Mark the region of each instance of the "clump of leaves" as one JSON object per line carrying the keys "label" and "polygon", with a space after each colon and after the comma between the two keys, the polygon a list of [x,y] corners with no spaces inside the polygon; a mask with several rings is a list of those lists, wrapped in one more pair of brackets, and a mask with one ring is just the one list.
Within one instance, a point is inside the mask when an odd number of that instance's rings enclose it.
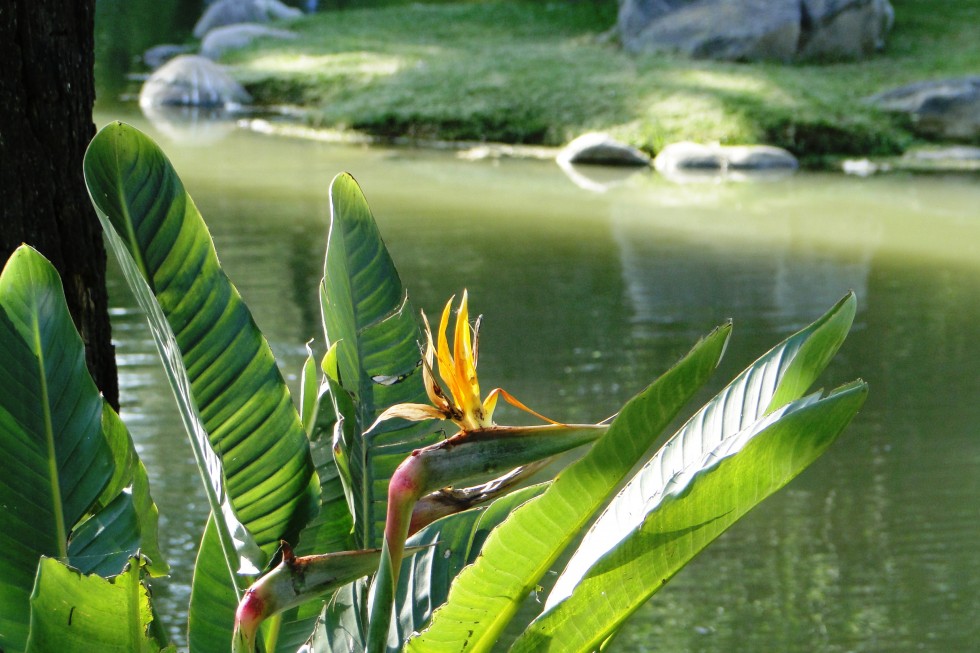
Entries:
{"label": "clump of leaves", "polygon": [[[203,220],[166,157],[152,141],[129,126],[114,122],[96,136],[85,159],[85,177],[108,242],[148,319],[211,504],[196,563],[188,621],[190,651],[290,651],[488,651],[498,642],[505,627],[520,633],[510,651],[593,651],[604,645],[636,609],[731,524],[802,471],[828,448],[863,403],[868,388],[860,380],[827,393],[806,393],[841,345],[855,315],[855,298],[849,294],[824,315],[759,358],[688,419],[651,458],[646,454],[715,370],[732,332],[727,322],[710,333],[606,422],[573,425],[542,417],[499,388],[483,396],[477,378],[479,320],[472,325],[464,293],[449,344],[450,301],[436,331],[413,309],[362,193],[350,175],[338,175],[331,187],[331,216],[320,296],[327,355],[318,366],[311,353],[301,373],[302,391],[295,406],[265,340],[218,260]],[[0,493],[8,555],[0,563],[0,645],[5,651],[104,650],[123,640],[125,650],[165,650],[142,580],[167,570],[156,548],[156,514],[146,488],[145,473],[117,416],[105,407],[87,373],[56,274],[38,254],[24,247],[10,259],[0,281],[0,441],[10,454],[0,461]],[[550,481],[526,487],[523,481],[553,455],[577,446],[585,453]],[[492,417],[499,397],[542,418],[539,426],[501,426]],[[540,612],[521,624],[518,609],[548,571],[558,574]],[[44,518],[24,517],[39,499]]]}

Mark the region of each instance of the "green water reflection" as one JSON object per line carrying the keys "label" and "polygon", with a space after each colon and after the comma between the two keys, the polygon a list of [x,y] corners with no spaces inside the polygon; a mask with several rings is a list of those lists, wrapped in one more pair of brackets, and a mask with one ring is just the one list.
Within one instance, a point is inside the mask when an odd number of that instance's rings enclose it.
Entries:
{"label": "green water reflection", "polygon": [[[319,337],[317,296],[331,176],[350,170],[364,188],[415,305],[434,313],[452,293],[469,288],[473,310],[485,313],[480,377],[508,389],[544,413],[576,422],[604,418],[683,353],[696,338],[730,316],[735,322],[735,335],[712,390],[778,340],[813,319],[849,289],[856,290],[860,306],[853,333],[823,379],[828,386],[862,375],[871,385],[870,401],[840,442],[816,465],[726,534],[641,610],[616,642],[616,651],[976,651],[980,605],[980,397],[978,328],[980,321],[980,187],[974,178],[897,176],[861,180],[832,175],[802,175],[774,183],[677,185],[643,172],[600,194],[578,188],[552,163],[520,161],[467,162],[445,153],[319,144],[235,132],[208,147],[181,147],[158,135],[211,227],[221,261],[244,295],[294,384],[306,339]],[[194,552],[207,510],[193,462],[144,325],[117,277],[112,286],[125,413],[153,480],[174,577],[156,590],[178,641]]]}

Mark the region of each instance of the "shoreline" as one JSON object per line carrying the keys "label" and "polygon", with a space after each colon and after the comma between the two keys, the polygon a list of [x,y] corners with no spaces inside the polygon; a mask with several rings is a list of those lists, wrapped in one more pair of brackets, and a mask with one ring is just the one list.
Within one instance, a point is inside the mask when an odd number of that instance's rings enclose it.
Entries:
{"label": "shoreline", "polygon": [[[257,107],[298,106],[291,116],[309,129],[325,128],[347,139],[458,150],[474,143],[498,153],[510,148],[558,148],[587,131],[602,131],[653,156],[669,143],[684,141],[730,145],[769,144],[791,152],[806,170],[838,169],[846,159],[893,160],[911,149],[940,144],[916,134],[908,116],[874,109],[866,101],[871,95],[927,76],[952,77],[980,69],[980,52],[971,46],[969,19],[980,16],[980,0],[950,0],[945,20],[939,21],[913,0],[894,0],[897,20],[884,51],[865,61],[818,64],[725,63],[666,56],[631,56],[602,38],[615,18],[615,3],[456,3],[338,10],[308,15],[289,25],[299,36],[287,41],[266,40],[225,56],[222,61],[255,98]],[[937,39],[950,48],[947,53],[935,48]]]}
{"label": "shoreline", "polygon": [[[555,161],[563,148],[555,146],[525,145],[494,142],[422,140],[405,137],[383,138],[352,131],[310,126],[300,121],[273,121],[263,118],[243,118],[236,121],[238,127],[251,132],[281,138],[292,138],[316,142],[412,148],[437,151],[454,152],[460,160],[477,161],[503,159],[522,159],[546,161]],[[859,177],[895,173],[936,174],[980,174],[980,148],[955,144],[931,143],[914,147],[897,156],[854,158],[840,157],[831,165],[820,167],[800,167],[802,172],[836,172]]]}

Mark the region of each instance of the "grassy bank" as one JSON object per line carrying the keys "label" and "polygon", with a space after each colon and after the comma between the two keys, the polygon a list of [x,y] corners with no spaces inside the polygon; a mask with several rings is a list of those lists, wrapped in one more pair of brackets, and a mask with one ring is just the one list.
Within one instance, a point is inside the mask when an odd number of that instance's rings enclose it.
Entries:
{"label": "grassy bank", "polygon": [[813,165],[827,157],[897,154],[916,141],[903,119],[873,110],[861,100],[881,90],[919,79],[975,74],[980,70],[980,50],[975,46],[976,26],[980,24],[980,0],[902,0],[892,0],[897,18],[885,51],[866,62],[826,64],[728,64],[662,56],[631,57],[601,36],[615,23],[616,2],[580,0],[576,2],[502,2],[423,5],[332,11],[305,18],[292,27],[302,36],[296,41],[269,41],[226,58],[260,103],[295,104],[310,108],[310,120],[317,125],[354,129],[381,136],[561,145],[585,130],[605,130],[651,153],[678,140],[730,143],[768,143],[784,147]]}

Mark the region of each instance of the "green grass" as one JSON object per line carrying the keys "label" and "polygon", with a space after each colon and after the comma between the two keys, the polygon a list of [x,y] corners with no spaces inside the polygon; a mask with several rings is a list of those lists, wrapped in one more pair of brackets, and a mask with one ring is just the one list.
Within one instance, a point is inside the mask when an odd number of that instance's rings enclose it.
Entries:
{"label": "green grass", "polygon": [[832,156],[897,154],[916,141],[902,118],[875,111],[861,100],[876,92],[918,79],[975,74],[980,70],[980,50],[974,41],[980,21],[980,0],[892,0],[897,19],[885,50],[867,61],[826,64],[739,64],[699,61],[661,55],[633,57],[601,37],[615,22],[616,3],[609,0],[580,0],[560,2],[506,2],[426,4],[323,12],[293,25],[302,36],[296,41],[269,41],[228,57],[237,75],[261,103],[303,105],[315,125],[352,129],[378,136],[560,145],[586,130],[605,130],[651,153],[676,140],[730,143],[767,143],[784,147],[813,165]]}

